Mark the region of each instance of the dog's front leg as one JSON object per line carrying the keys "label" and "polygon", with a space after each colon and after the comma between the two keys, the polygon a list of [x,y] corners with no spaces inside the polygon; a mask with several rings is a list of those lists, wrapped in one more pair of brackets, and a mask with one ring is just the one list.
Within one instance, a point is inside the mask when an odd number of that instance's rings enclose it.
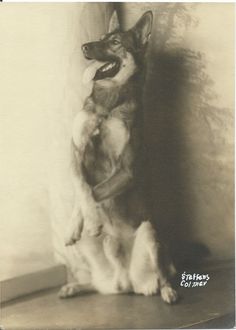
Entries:
{"label": "dog's front leg", "polygon": [[103,220],[104,220],[102,216],[103,212],[101,212],[101,207],[94,199],[92,195],[92,191],[90,187],[86,182],[85,180],[81,179],[81,177],[77,177],[76,185],[77,187],[78,195],[78,199],[83,219],[83,228],[89,236],[98,236],[101,232],[103,225]]}
{"label": "dog's front leg", "polygon": [[108,198],[111,198],[123,192],[132,185],[134,176],[133,175],[133,165],[134,157],[132,149],[130,145],[128,145],[125,150],[121,160],[115,171],[112,176],[100,183],[93,188],[93,195],[96,201],[100,202]]}
{"label": "dog's front leg", "polygon": [[93,188],[93,195],[96,201],[100,202],[108,198],[112,198],[119,194],[120,194],[131,185],[133,177],[131,171],[124,169],[120,169],[119,171],[115,173],[112,177],[105,181],[99,184]]}
{"label": "dog's front leg", "polygon": [[76,179],[75,175],[73,179],[74,184],[75,194],[75,198],[73,210],[70,222],[67,228],[66,233],[66,238],[65,243],[67,247],[76,243],[76,241],[80,240],[82,231],[83,229],[83,218],[80,205],[79,198],[79,193],[78,188],[76,184]]}
{"label": "dog's front leg", "polygon": [[72,141],[76,150],[76,160],[77,170],[81,172],[81,168],[84,158],[84,154],[87,146],[91,139],[91,138],[98,127],[101,121],[101,120],[97,114],[91,111],[91,109],[87,110],[85,107],[85,109],[79,112],[76,117],[73,124]]}
{"label": "dog's front leg", "polygon": [[[83,172],[83,164],[86,147],[90,141],[92,136],[98,127],[100,123],[100,119],[92,109],[87,107],[92,107],[91,101],[86,104],[85,110],[79,112],[75,119],[73,127],[73,141],[72,139],[73,157],[74,183],[76,190],[76,198],[80,208],[83,220],[83,227],[79,224],[75,225],[77,223],[72,220],[72,225],[74,222],[74,232],[78,233],[78,229],[84,228],[90,236],[94,236],[98,235],[101,231],[102,225],[102,220],[99,211],[98,213],[99,206],[92,195],[92,190],[87,182]],[[69,242],[73,241],[73,234],[69,240]],[[75,205],[75,215],[77,210]],[[76,236],[79,239],[80,234]]]}

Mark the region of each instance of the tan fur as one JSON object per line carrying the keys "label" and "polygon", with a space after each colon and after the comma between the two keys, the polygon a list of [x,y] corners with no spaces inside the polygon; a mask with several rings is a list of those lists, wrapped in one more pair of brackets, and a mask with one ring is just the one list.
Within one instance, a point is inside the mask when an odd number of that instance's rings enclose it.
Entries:
{"label": "tan fur", "polygon": [[136,69],[136,65],[132,55],[128,52],[126,52],[125,57],[122,62],[120,71],[119,72],[112,80],[117,83],[120,84],[124,84],[129,78],[131,76],[135,73]]}
{"label": "tan fur", "polygon": [[117,162],[125,147],[129,141],[129,132],[125,126],[123,121],[118,118],[112,117],[111,117],[104,123],[103,128],[103,139],[105,146],[107,150],[111,150],[112,154],[110,156],[111,161],[114,160]]}

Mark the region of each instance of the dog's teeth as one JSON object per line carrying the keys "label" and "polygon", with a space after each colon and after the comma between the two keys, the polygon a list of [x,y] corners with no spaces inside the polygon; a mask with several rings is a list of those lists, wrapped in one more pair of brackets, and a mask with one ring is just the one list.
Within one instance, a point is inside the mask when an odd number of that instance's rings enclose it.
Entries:
{"label": "dog's teeth", "polygon": [[102,70],[102,72],[105,72],[110,69],[114,67],[115,63],[110,63],[109,65],[105,66]]}

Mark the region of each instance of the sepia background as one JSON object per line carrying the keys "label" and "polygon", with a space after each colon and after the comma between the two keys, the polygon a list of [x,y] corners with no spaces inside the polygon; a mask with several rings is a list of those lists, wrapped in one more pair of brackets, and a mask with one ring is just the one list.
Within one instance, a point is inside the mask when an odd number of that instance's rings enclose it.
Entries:
{"label": "sepia background", "polygon": [[[147,60],[147,77],[144,89],[145,124],[145,140],[148,159],[150,205],[159,232],[166,240],[179,261],[206,257],[218,260],[226,260],[234,258],[234,38],[234,4],[216,3],[116,3],[123,28],[130,28],[145,10],[152,10],[154,14],[154,23]],[[58,261],[66,263],[73,272],[77,272],[80,260],[75,247],[64,248],[65,229],[70,217],[73,203],[73,192],[70,174],[70,145],[71,127],[74,116],[81,107],[91,87],[82,85],[81,77],[87,64],[80,51],[81,44],[96,39],[107,30],[108,24],[114,5],[110,3],[2,4],[0,10],[0,92],[0,219],[0,280],[47,267]]]}

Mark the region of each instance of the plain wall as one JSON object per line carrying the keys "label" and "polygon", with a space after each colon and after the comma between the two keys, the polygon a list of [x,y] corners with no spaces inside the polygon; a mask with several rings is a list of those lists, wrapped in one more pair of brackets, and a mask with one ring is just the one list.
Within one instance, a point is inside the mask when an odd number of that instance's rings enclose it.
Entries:
{"label": "plain wall", "polygon": [[[0,259],[1,279],[44,268],[53,263],[52,241],[49,206],[48,173],[47,175],[50,137],[50,113],[57,110],[64,83],[61,78],[61,62],[64,58],[60,53],[66,33],[65,24],[63,26],[62,8],[48,5],[40,6],[33,4],[6,4],[2,3],[0,9],[0,48],[0,88],[1,92],[0,103],[0,192]],[[52,20],[54,11],[54,20]]]}

